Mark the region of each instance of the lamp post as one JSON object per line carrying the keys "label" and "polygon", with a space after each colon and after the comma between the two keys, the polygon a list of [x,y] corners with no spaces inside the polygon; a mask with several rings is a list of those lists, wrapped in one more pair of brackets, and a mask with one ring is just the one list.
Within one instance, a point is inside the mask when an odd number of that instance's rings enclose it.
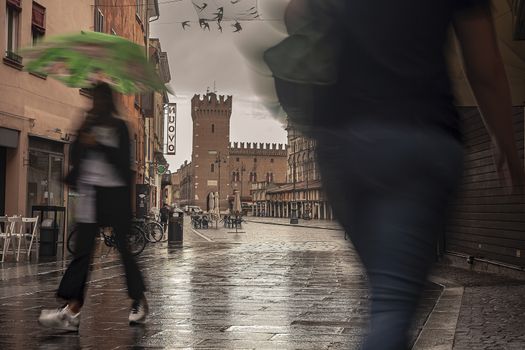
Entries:
{"label": "lamp post", "polygon": [[291,161],[292,159],[292,172],[293,190],[292,194],[293,198],[291,209],[290,224],[298,224],[297,208],[296,193],[296,166],[295,155],[293,155]]}
{"label": "lamp post", "polygon": [[222,157],[220,152],[218,152],[216,156],[215,163],[217,164],[218,168],[218,193],[219,197],[218,204],[218,210],[220,216],[220,202],[222,198],[221,187],[221,167],[222,163],[226,163],[226,159]]}
{"label": "lamp post", "polygon": [[240,170],[241,174],[241,189],[240,194],[241,198],[241,202],[242,204],[243,192],[243,175],[246,169],[245,166],[244,162],[241,162],[241,166]]}

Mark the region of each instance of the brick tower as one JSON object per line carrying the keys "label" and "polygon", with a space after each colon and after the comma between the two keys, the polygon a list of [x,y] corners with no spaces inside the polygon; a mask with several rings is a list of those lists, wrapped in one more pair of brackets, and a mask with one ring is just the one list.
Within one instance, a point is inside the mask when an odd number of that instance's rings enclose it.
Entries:
{"label": "brick tower", "polygon": [[196,95],[192,98],[193,142],[192,156],[193,176],[193,203],[199,206],[204,210],[208,210],[208,197],[210,193],[220,192],[220,207],[221,211],[228,208],[228,195],[230,191],[229,171],[228,167],[229,163],[230,121],[232,110],[232,96],[218,96],[214,93],[208,93],[204,96]]}

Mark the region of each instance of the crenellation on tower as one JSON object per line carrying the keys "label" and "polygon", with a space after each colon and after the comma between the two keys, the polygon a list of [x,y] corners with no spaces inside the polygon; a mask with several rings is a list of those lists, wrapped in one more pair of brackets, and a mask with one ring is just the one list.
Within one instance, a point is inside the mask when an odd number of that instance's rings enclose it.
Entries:
{"label": "crenellation on tower", "polygon": [[214,93],[208,93],[204,95],[195,94],[191,100],[192,110],[192,119],[201,116],[207,116],[211,115],[218,116],[218,115],[225,116],[231,116],[232,109],[232,105],[233,97],[229,95],[228,96],[220,95],[219,96]]}

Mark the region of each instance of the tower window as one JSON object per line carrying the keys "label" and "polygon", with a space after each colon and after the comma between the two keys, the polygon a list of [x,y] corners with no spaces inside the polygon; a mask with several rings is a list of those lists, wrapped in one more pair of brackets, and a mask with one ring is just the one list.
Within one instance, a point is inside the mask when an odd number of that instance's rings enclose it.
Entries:
{"label": "tower window", "polygon": [[211,126],[211,132],[214,133],[215,131],[215,126],[213,123]]}
{"label": "tower window", "polygon": [[239,162],[240,160],[240,158],[238,156],[236,159],[236,162]]}
{"label": "tower window", "polygon": [[257,158],[254,158],[254,163],[258,162],[257,161]]}
{"label": "tower window", "polygon": [[212,163],[210,169],[213,174],[215,169],[215,164]]}
{"label": "tower window", "polygon": [[270,161],[272,163],[274,163],[274,159],[272,157]]}

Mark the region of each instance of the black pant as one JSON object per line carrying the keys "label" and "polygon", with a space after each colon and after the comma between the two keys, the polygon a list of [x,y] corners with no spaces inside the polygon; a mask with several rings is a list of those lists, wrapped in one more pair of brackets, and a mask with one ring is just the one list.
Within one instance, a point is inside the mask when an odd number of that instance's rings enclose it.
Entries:
{"label": "black pant", "polygon": [[315,137],[317,141],[318,160],[322,175],[324,187],[337,218],[348,233],[367,273],[371,292],[371,328],[363,348],[367,350],[399,350],[408,348],[408,332],[431,265],[435,258],[435,245],[438,237],[445,229],[448,207],[457,189],[461,174],[463,155],[462,146],[456,139],[445,132],[430,127],[422,128],[407,126],[386,125],[370,122],[363,122],[344,129],[318,133]]}
{"label": "black pant", "polygon": [[[109,219],[108,226],[113,227],[115,236],[125,271],[128,293],[129,297],[135,300],[141,299],[145,291],[145,286],[143,278],[137,263],[134,257],[129,251],[126,242],[131,223],[128,191],[122,188],[117,188],[109,192],[112,198],[106,198],[104,199],[113,202],[113,208],[112,215],[108,216]],[[78,301],[81,305],[84,303],[85,287],[93,254],[95,239],[97,236],[99,228],[99,224],[91,224],[79,223],[75,246],[75,255],[67,269],[61,281],[57,294],[61,299]]]}

